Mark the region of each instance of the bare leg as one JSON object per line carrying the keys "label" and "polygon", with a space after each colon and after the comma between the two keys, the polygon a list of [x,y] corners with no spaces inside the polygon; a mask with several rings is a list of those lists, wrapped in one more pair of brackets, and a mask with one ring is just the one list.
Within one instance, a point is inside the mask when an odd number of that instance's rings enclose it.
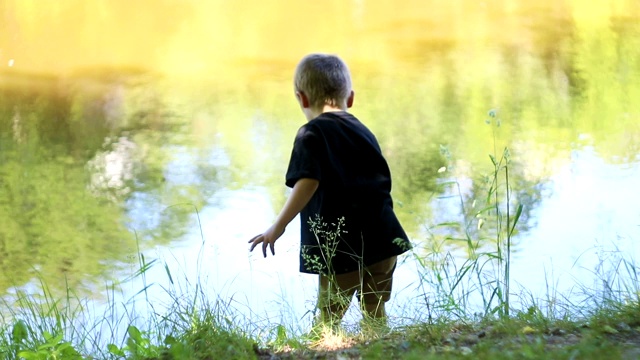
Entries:
{"label": "bare leg", "polygon": [[[335,327],[339,325],[350,304],[352,298],[357,288],[353,286],[344,290],[339,284],[337,277],[346,278],[352,277],[355,275],[351,273],[346,275],[332,276],[320,276],[318,303],[318,307],[320,311],[319,323],[333,327]],[[359,283],[358,279],[355,284]]]}

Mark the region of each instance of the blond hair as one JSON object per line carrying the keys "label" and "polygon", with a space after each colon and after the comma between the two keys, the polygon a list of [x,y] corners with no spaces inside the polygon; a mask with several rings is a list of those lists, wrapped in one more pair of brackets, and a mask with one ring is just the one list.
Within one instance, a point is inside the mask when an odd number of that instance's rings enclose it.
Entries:
{"label": "blond hair", "polygon": [[309,100],[311,108],[322,108],[325,104],[337,107],[346,107],[346,103],[352,89],[350,74],[349,70],[344,62],[338,57],[334,55],[318,54],[311,54],[306,56],[301,60],[296,69],[294,79],[294,83],[295,91],[303,92]]}

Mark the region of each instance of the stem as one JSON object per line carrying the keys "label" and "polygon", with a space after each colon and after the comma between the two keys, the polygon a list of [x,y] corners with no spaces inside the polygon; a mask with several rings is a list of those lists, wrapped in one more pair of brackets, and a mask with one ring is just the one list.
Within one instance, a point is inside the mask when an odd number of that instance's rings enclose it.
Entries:
{"label": "stem", "polygon": [[508,159],[505,164],[505,170],[506,192],[506,218],[507,222],[506,251],[505,276],[505,311],[507,318],[509,315],[509,310],[510,306],[509,301],[510,279],[510,250],[511,246],[510,205],[510,194],[508,166]]}

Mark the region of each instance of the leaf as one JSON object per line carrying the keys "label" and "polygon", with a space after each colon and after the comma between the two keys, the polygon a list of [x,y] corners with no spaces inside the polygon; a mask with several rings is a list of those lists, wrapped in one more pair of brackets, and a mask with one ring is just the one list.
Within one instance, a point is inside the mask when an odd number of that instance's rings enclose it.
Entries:
{"label": "leaf", "polygon": [[460,226],[461,225],[457,222],[441,222],[443,223],[439,223],[432,226],[431,229],[433,229],[441,227],[452,227],[459,228]]}
{"label": "leaf", "polygon": [[276,343],[278,344],[282,344],[286,343],[287,336],[286,329],[283,325],[278,325],[276,329],[277,334],[276,339]]}
{"label": "leaf", "polygon": [[174,337],[170,335],[167,335],[164,340],[163,343],[166,345],[173,345],[177,343],[177,339]]}
{"label": "leaf", "polygon": [[141,343],[142,341],[142,334],[138,328],[132,325],[130,325],[127,330],[127,332],[129,336],[133,341],[137,343]]}
{"label": "leaf", "polygon": [[22,351],[17,354],[20,359],[28,360],[33,359],[37,359],[37,353],[36,353],[29,351]]}
{"label": "leaf", "polygon": [[475,213],[477,215],[475,215],[476,217],[485,212],[495,210],[496,206],[494,205],[489,205],[479,210]]}
{"label": "leaf", "polygon": [[21,343],[28,338],[28,328],[26,324],[23,320],[19,320],[13,325],[12,332],[12,339],[14,343]]}
{"label": "leaf", "polygon": [[107,350],[112,354],[118,356],[125,356],[125,355],[124,351],[114,344],[111,343],[107,345]]}
{"label": "leaf", "polygon": [[453,241],[468,242],[469,240],[470,239],[464,238],[460,238],[449,236],[448,236],[443,240],[449,241]]}
{"label": "leaf", "polygon": [[532,334],[538,332],[535,329],[530,326],[526,326],[522,328],[521,332],[524,334]]}
{"label": "leaf", "polygon": [[53,336],[49,331],[45,330],[43,331],[43,335],[46,341],[49,342],[53,337]]}
{"label": "leaf", "polygon": [[144,287],[135,294],[134,295],[133,297],[137,296],[138,294],[145,293],[147,289],[148,289],[155,284],[153,283],[151,284],[150,284]]}
{"label": "leaf", "polygon": [[64,342],[60,344],[59,345],[57,348],[58,351],[67,355],[78,354],[77,350],[74,348],[70,342]]}
{"label": "leaf", "polygon": [[172,278],[170,270],[167,264],[165,263],[164,265],[166,273],[167,273],[169,279],[171,284],[172,284],[173,286],[174,282]]}
{"label": "leaf", "polygon": [[510,237],[513,233],[520,217],[522,213],[523,209],[523,205],[521,204],[519,204],[517,208],[516,213],[514,216],[513,224],[510,230],[509,231],[509,235]]}
{"label": "leaf", "polygon": [[457,279],[451,287],[449,294],[452,295],[455,290],[460,282],[462,281],[464,277],[471,268],[470,266],[468,267],[466,267],[458,276],[457,274]]}
{"label": "leaf", "polygon": [[64,334],[60,333],[59,334],[53,337],[50,342],[51,343],[54,345],[55,345],[59,344],[62,340],[63,339],[63,335]]}

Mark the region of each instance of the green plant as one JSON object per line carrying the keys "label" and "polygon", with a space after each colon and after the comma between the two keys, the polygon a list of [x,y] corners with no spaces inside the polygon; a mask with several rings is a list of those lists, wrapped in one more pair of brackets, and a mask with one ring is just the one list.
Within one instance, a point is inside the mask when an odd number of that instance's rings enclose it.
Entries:
{"label": "green plant", "polygon": [[62,340],[64,337],[62,333],[53,334],[46,330],[41,334],[41,338],[31,330],[25,321],[18,320],[13,323],[10,340],[8,344],[2,344],[7,350],[1,352],[11,356],[14,359],[37,360],[78,359],[84,359],[78,350],[76,350],[71,342]]}
{"label": "green plant", "polygon": [[[491,109],[487,123],[493,126],[493,135],[494,153],[489,155],[492,167],[490,173],[482,178],[483,189],[474,188],[471,199],[466,198],[461,189],[460,181],[456,178],[442,182],[441,186],[453,189],[448,196],[459,199],[461,219],[442,222],[429,228],[433,247],[426,254],[414,253],[420,267],[424,269],[421,280],[435,289],[432,296],[424,295],[427,302],[429,322],[438,316],[453,316],[457,318],[468,318],[478,315],[482,317],[492,315],[506,317],[510,316],[511,300],[510,276],[512,244],[523,209],[523,204],[514,205],[513,192],[509,176],[509,169],[511,165],[511,154],[506,146],[498,156],[496,133],[501,124],[496,111]],[[450,163],[452,155],[446,146],[441,146],[441,153]],[[472,303],[482,302],[481,312],[471,311]],[[462,244],[466,252],[466,257],[462,259],[457,251]]]}
{"label": "green plant", "polygon": [[11,324],[10,331],[6,330],[5,342],[0,344],[0,348],[6,347],[7,351],[0,351],[0,359],[15,359],[76,359],[83,358],[80,352],[85,350],[83,344],[89,334],[82,333],[74,326],[74,322],[82,318],[83,304],[69,289],[64,296],[55,296],[47,285],[42,279],[39,284],[41,289],[41,295],[28,295],[20,291],[16,295],[12,303],[3,299],[2,306],[3,311],[0,315],[5,323]]}
{"label": "green plant", "polygon": [[[313,270],[321,274],[328,275],[334,272],[331,265],[331,259],[337,254],[340,237],[344,231],[344,225],[345,221],[344,217],[339,218],[335,223],[328,224],[320,215],[316,214],[314,218],[308,219],[309,226],[317,241],[317,245],[311,246],[304,246],[302,249],[302,257],[308,267]],[[355,251],[350,255],[356,256]],[[310,254],[313,250],[314,254]]]}
{"label": "green plant", "polygon": [[17,358],[28,360],[55,360],[62,359],[66,360],[83,359],[81,355],[73,346],[71,342],[67,341],[63,341],[63,334],[51,334],[46,331],[43,334],[43,341],[33,349],[28,349],[22,350],[17,353]]}
{"label": "green plant", "polygon": [[[324,327],[336,329],[351,301],[351,297],[344,295],[338,286],[335,276],[335,272],[332,266],[332,259],[337,253],[341,235],[344,233],[344,217],[340,218],[334,223],[329,224],[317,213],[314,218],[308,219],[308,222],[317,242],[317,245],[311,246],[303,246],[301,250],[303,260],[308,268],[313,270],[320,274],[322,282],[318,300],[318,306],[320,311],[315,326],[317,329],[311,331],[322,335],[325,331]],[[357,256],[354,251],[353,257]]]}
{"label": "green plant", "polygon": [[128,336],[126,340],[126,345],[122,347],[119,347],[112,343],[108,344],[107,347],[108,351],[112,354],[119,357],[124,357],[128,356],[133,359],[141,359],[157,357],[161,352],[162,347],[152,344],[149,334],[146,334],[140,331],[137,327],[130,325],[127,329]]}

